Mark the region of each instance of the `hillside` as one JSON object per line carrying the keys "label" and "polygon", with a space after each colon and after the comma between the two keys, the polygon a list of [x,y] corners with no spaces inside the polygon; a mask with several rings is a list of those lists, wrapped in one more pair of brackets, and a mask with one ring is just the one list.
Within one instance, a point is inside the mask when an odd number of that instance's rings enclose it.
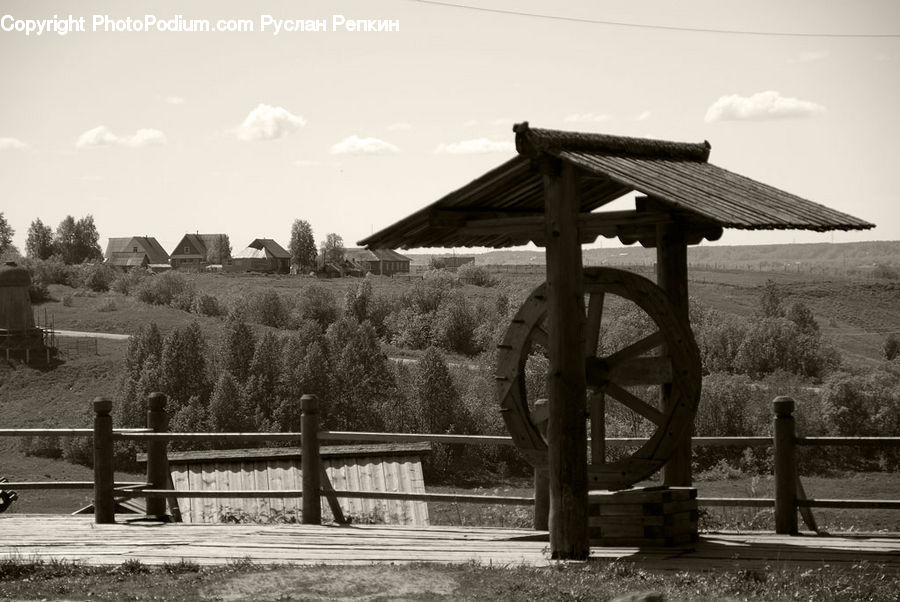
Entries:
{"label": "hillside", "polygon": [[[802,265],[804,269],[821,268],[841,269],[860,268],[870,268],[876,264],[900,266],[900,241],[876,241],[872,242],[722,246],[718,245],[690,246],[688,255],[689,263],[755,269]],[[584,261],[586,265],[618,264],[637,265],[655,263],[655,250],[633,245],[629,247],[610,247],[584,250]],[[475,254],[477,264],[510,265],[544,264],[544,254],[542,250],[498,250]],[[416,265],[426,265],[433,254],[406,253]],[[467,255],[466,250],[459,250],[456,255]]]}

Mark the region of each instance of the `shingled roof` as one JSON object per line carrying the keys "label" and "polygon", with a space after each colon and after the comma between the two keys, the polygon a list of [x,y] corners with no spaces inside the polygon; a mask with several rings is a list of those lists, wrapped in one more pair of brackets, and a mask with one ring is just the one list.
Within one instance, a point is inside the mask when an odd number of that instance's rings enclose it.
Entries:
{"label": "shingled roof", "polygon": [[[108,261],[115,265],[124,265],[129,266],[140,265],[142,257],[146,254],[149,264],[169,264],[169,255],[154,237],[136,237],[123,237],[109,238],[105,256]],[[132,249],[136,246],[140,249],[136,254]]]}
{"label": "shingled roof", "polygon": [[581,212],[590,212],[628,193],[637,191],[659,202],[664,210],[676,215],[720,227],[751,230],[792,229],[820,231],[870,229],[873,224],[708,163],[711,146],[706,141],[700,144],[531,128],[525,123],[514,125],[518,155],[465,186],[358,243],[363,246],[392,248],[479,246],[498,248],[525,244],[533,237],[515,229],[508,232],[489,232],[460,228],[471,217],[516,216],[531,217],[544,212],[544,189],[537,159],[551,157],[577,167],[582,175],[580,186]]}

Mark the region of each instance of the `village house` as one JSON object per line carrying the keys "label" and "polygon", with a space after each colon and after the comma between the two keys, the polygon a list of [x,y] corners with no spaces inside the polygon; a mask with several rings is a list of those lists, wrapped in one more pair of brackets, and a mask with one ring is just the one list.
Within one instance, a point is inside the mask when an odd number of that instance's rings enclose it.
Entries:
{"label": "village house", "polygon": [[174,269],[203,269],[208,263],[209,250],[219,241],[227,236],[223,234],[186,234],[176,246],[172,252],[170,258],[171,267]]}
{"label": "village house", "polygon": [[408,274],[410,270],[410,259],[390,249],[380,249],[350,248],[345,250],[344,258],[359,266],[360,270],[365,273],[388,276],[398,273]]}
{"label": "village house", "polygon": [[104,258],[108,265],[128,270],[133,267],[148,268],[158,271],[168,269],[170,265],[170,257],[154,237],[135,236],[133,237],[109,238]]}
{"label": "village house", "polygon": [[233,256],[231,263],[226,269],[235,272],[255,272],[287,274],[290,270],[290,253],[286,250],[273,239],[255,239],[243,250]]}

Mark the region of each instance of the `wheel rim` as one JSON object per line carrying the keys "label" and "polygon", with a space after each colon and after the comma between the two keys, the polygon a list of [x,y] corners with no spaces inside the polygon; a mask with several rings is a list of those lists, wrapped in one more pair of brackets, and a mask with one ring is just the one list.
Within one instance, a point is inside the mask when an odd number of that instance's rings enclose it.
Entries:
{"label": "wheel rim", "polygon": [[[589,483],[594,488],[617,489],[628,487],[658,471],[667,462],[690,431],[699,398],[701,377],[699,351],[688,324],[681,320],[666,294],[650,280],[630,272],[609,268],[586,268],[584,272],[585,292],[588,297],[584,346],[589,406],[600,407],[609,399],[621,404],[655,425],[654,432],[642,446],[630,455],[613,462],[592,462],[588,468]],[[515,315],[499,347],[497,377],[497,395],[504,420],[515,443],[528,461],[537,467],[547,467],[547,445],[529,412],[525,381],[525,365],[533,343],[547,347],[548,333],[543,323],[547,313],[547,286],[543,283],[531,293]],[[652,332],[606,355],[596,355],[606,295],[614,295],[634,303],[656,324]],[[661,394],[656,402],[649,402],[628,391],[627,386],[660,385]],[[646,355],[660,349],[664,354]]]}

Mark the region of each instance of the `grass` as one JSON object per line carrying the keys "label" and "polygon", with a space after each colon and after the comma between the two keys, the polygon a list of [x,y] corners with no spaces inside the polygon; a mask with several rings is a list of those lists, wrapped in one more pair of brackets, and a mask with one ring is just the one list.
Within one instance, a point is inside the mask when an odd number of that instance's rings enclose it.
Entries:
{"label": "grass", "polygon": [[19,559],[0,562],[0,599],[183,600],[287,600],[344,599],[391,600],[395,599],[480,600],[609,600],[629,593],[656,594],[667,600],[780,600],[861,601],[894,600],[900,587],[900,578],[863,563],[840,571],[826,566],[802,569],[773,564],[762,570],[723,569],[712,572],[665,571],[647,570],[629,563],[604,561],[537,568],[512,566],[456,565],[299,566],[262,567],[240,559],[223,567],[201,567],[193,563],[177,562],[152,568],[133,560],[113,567],[92,567],[62,562]]}

